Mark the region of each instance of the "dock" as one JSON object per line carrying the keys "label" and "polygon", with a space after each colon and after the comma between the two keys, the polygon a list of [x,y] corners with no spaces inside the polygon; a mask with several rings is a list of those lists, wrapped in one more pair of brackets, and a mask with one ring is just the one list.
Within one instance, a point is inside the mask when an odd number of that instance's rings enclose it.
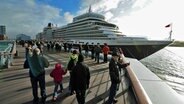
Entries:
{"label": "dock", "polygon": [[[116,95],[116,97],[118,100],[117,104],[137,104],[138,102],[141,104],[180,104],[184,103],[177,95],[177,93],[173,90],[163,81],[154,74],[137,60],[136,59],[126,58],[128,62],[129,61],[131,65],[127,68],[127,72],[125,71],[122,72],[122,81],[120,85],[119,89]],[[29,74],[29,69],[23,69],[23,64],[25,60],[25,51],[24,47],[17,45],[17,50],[19,51],[19,55],[14,59],[11,67],[7,69],[2,70],[0,73],[0,100],[1,104],[32,104],[33,97],[32,95],[32,91]],[[109,74],[108,63],[103,63],[101,59],[99,65],[93,60],[89,57],[84,60],[89,67],[91,76],[89,89],[87,90],[86,99],[86,104],[106,104],[108,97],[110,85],[111,84]],[[49,60],[50,66],[46,70],[46,76],[45,74],[46,82],[46,89],[47,95],[46,104],[77,104],[77,100],[75,94],[70,96],[68,92],[69,78],[69,72],[64,76],[63,83],[64,91],[59,96],[56,102],[52,102],[52,97],[54,89],[54,84],[53,80],[49,75],[51,71],[56,63],[61,63],[65,68],[69,58],[69,54],[66,52],[58,52],[52,51],[50,52],[44,52],[44,56]],[[126,76],[132,76],[132,74],[136,76],[132,79],[130,79]]]}
{"label": "dock", "polygon": [[[23,69],[23,64],[25,60],[25,49],[22,47],[17,45],[17,49],[19,52],[19,56],[15,58],[13,62],[11,67],[0,72],[0,100],[1,104],[32,104],[33,97],[32,95],[32,91],[29,74],[29,69]],[[108,64],[106,63],[102,63],[102,59],[99,65],[93,59],[92,61],[90,56],[89,58],[85,58],[85,62],[90,68],[90,72],[91,76],[89,89],[87,90],[86,103],[87,104],[105,104],[108,99],[109,90],[110,86],[110,82]],[[71,96],[68,92],[69,78],[69,72],[64,76],[63,85],[64,89],[63,93],[60,94],[58,100],[55,102],[52,101],[52,96],[54,89],[54,84],[53,80],[49,75],[55,64],[59,62],[60,64],[61,62],[63,66],[66,66],[67,62],[68,62],[69,56],[67,52],[62,52],[58,53],[54,52],[49,52],[44,55],[49,61],[50,65],[46,70],[46,77],[45,75],[46,81],[46,89],[47,95],[46,104],[51,104],[55,103],[56,104],[77,104],[77,100],[75,94]],[[120,88],[117,94],[118,103],[116,104],[124,104],[127,102],[123,99],[127,96],[122,96],[124,95],[122,92],[122,88],[120,85]]]}

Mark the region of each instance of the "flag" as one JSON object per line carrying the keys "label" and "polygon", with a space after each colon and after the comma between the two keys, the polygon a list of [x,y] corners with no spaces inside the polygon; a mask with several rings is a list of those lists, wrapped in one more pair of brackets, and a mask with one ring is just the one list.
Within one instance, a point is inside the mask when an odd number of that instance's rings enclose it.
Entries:
{"label": "flag", "polygon": [[171,24],[169,24],[164,27],[167,28],[171,26]]}

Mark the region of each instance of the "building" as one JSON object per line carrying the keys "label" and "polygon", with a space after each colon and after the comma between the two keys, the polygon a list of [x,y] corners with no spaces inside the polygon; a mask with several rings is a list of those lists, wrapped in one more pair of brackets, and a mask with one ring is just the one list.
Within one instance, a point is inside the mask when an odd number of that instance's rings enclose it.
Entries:
{"label": "building", "polygon": [[6,36],[6,26],[2,25],[0,27],[0,40],[5,40],[9,38]]}
{"label": "building", "polygon": [[31,37],[24,34],[20,34],[16,36],[16,40],[31,40]]}
{"label": "building", "polygon": [[0,35],[6,35],[6,27],[2,25],[0,27]]}
{"label": "building", "polygon": [[49,23],[47,24],[49,25],[43,28],[43,32],[41,32],[36,35],[36,39],[39,40],[49,41],[56,40],[61,39],[59,38],[54,36],[56,35],[54,35],[56,30],[58,29],[57,26],[53,26],[53,24]]}

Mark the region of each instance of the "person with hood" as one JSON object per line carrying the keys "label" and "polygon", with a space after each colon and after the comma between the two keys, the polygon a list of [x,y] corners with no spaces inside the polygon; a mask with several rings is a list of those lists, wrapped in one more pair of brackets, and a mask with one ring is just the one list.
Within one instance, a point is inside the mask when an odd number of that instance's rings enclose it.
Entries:
{"label": "person with hood", "polygon": [[73,70],[72,75],[72,86],[76,93],[76,97],[79,104],[85,104],[85,97],[86,91],[89,87],[90,80],[90,76],[89,67],[83,63],[84,59],[84,56],[81,54],[79,54],[77,63]]}
{"label": "person with hood", "polygon": [[55,101],[56,100],[58,95],[57,90],[58,92],[58,86],[60,86],[60,92],[63,92],[63,83],[62,85],[63,75],[67,74],[66,73],[66,71],[64,71],[63,66],[62,68],[61,64],[57,63],[56,65],[55,63],[55,70],[54,68],[50,74],[51,77],[53,77],[55,85],[53,96],[53,101]]}
{"label": "person with hood", "polygon": [[73,95],[74,93],[74,92],[71,85],[72,72],[74,67],[76,64],[78,59],[78,55],[76,50],[73,50],[72,54],[70,55],[69,60],[67,67],[67,71],[68,70],[70,74],[69,87],[70,95]]}
{"label": "person with hood", "polygon": [[38,83],[39,83],[41,94],[42,99],[41,97],[42,104],[45,104],[46,96],[45,80],[45,71],[44,66],[45,68],[45,61],[47,60],[43,60],[42,54],[41,56],[40,54],[40,50],[37,48],[33,49],[30,47],[29,46],[27,53],[28,51],[27,57],[26,55],[28,62],[30,71],[29,69],[29,71],[30,79],[32,87],[32,91],[34,99],[33,100],[33,104],[37,104],[39,103],[38,90]]}

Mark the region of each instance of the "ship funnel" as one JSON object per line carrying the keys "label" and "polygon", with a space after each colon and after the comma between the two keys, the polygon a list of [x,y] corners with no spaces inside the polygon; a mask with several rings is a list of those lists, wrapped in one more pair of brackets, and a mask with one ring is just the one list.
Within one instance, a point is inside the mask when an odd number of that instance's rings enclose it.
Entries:
{"label": "ship funnel", "polygon": [[48,27],[51,27],[53,25],[50,23],[48,23]]}

